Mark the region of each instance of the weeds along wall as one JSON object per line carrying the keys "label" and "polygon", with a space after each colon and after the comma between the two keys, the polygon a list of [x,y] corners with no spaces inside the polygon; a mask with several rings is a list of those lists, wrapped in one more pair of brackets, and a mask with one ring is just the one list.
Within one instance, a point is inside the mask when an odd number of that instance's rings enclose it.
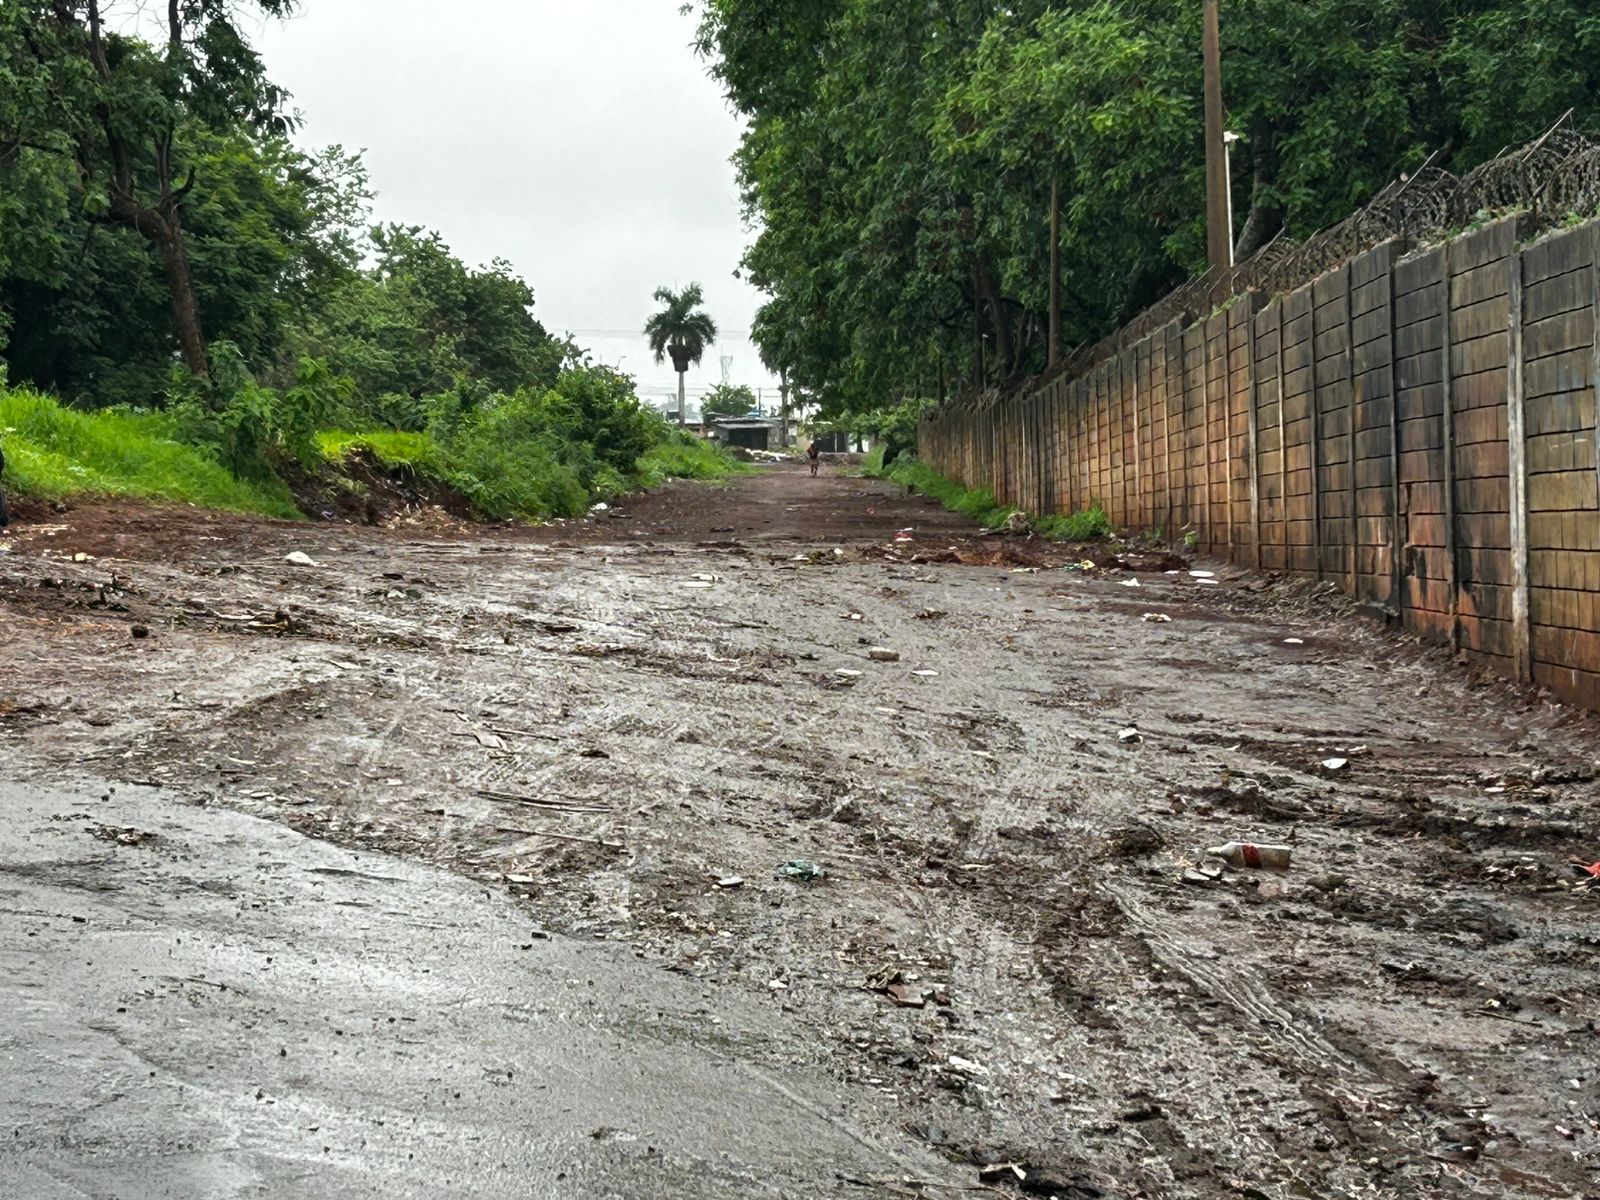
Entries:
{"label": "weeds along wall", "polygon": [[989,396],[931,411],[919,430],[919,455],[940,472],[1033,513],[1062,513],[1101,503],[1119,528],[1196,538],[1199,549],[1254,567],[1333,581],[1370,608],[1509,677],[1542,684],[1570,701],[1600,709],[1600,461],[1596,454],[1600,356],[1600,220],[1523,242],[1517,218],[1507,218],[1430,248],[1387,241],[1283,296],[1239,295],[1203,320],[1177,319],[1122,346],[1076,374],[1055,378],[1016,398]]}

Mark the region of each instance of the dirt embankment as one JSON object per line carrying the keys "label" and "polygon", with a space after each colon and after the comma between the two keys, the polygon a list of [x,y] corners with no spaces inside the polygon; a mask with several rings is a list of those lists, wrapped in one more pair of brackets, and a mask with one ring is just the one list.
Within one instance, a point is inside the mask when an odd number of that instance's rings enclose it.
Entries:
{"label": "dirt embankment", "polygon": [[[541,925],[631,946],[642,963],[763,1006],[758,1055],[837,1086],[841,1113],[868,1137],[910,1136],[942,1156],[968,1186],[1072,1196],[1588,1196],[1600,1189],[1594,924],[1600,893],[1576,863],[1596,860],[1596,723],[1487,681],[1336,610],[1306,589],[1273,587],[1231,569],[976,536],[959,520],[885,483],[781,469],[716,487],[673,487],[586,522],[462,538],[98,507],[16,535],[0,563],[6,662],[0,728],[13,769],[53,777],[86,769],[271,818],[338,844],[420,858],[517,895]],[[1203,850],[1236,837],[1292,846],[1288,872],[1222,869]],[[888,1175],[834,1180],[818,1194],[959,1194]]]}

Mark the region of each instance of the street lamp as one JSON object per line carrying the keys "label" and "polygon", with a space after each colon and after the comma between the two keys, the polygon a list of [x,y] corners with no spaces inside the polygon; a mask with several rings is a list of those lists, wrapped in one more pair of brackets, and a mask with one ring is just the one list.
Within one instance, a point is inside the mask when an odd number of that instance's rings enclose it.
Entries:
{"label": "street lamp", "polygon": [[1233,144],[1241,139],[1241,135],[1232,131],[1223,132],[1222,138],[1224,145],[1223,165],[1227,238],[1227,264],[1230,268],[1234,263],[1234,246],[1235,232],[1232,205],[1231,176],[1231,151]]}

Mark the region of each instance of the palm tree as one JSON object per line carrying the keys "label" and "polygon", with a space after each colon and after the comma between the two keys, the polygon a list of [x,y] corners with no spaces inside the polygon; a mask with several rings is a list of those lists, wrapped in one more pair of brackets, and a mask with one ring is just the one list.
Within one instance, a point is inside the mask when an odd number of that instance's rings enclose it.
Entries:
{"label": "palm tree", "polygon": [[685,375],[690,365],[699,363],[706,348],[714,342],[717,330],[713,319],[699,306],[704,298],[699,283],[692,283],[676,293],[667,287],[657,288],[653,297],[665,307],[647,319],[644,330],[656,363],[661,363],[669,355],[678,374],[678,410],[680,426],[686,421]]}

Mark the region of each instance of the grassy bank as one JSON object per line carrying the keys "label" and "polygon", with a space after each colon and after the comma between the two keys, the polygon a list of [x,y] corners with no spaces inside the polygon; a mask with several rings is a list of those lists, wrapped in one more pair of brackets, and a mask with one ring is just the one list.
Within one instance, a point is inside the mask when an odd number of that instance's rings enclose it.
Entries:
{"label": "grassy bank", "polygon": [[326,431],[317,435],[317,444],[325,459],[335,466],[349,455],[364,450],[388,468],[412,470],[421,482],[441,484],[469,498],[481,516],[493,519],[580,515],[591,503],[645,487],[656,487],[670,479],[712,480],[749,470],[710,442],[671,430],[639,459],[632,477],[601,469],[587,487],[558,444],[542,442],[502,443],[470,438],[449,449],[427,433]]}
{"label": "grassy bank", "polygon": [[[881,450],[875,450],[866,460],[863,471],[870,476],[889,479],[914,489],[936,500],[947,509],[960,513],[987,528],[1000,528],[1017,511],[1015,507],[998,503],[993,493],[985,489],[970,489],[945,477],[916,459],[902,457],[884,468]],[[1031,518],[1033,528],[1043,536],[1056,540],[1083,541],[1109,536],[1113,531],[1104,509],[1097,506],[1080,512]]]}
{"label": "grassy bank", "polygon": [[286,487],[241,481],[202,450],[177,441],[171,423],[161,414],[106,410],[85,412],[63,407],[54,399],[24,388],[0,389],[0,444],[6,456],[5,487],[16,494],[54,500],[85,494],[128,496],[282,517],[300,516]]}
{"label": "grassy bank", "polygon": [[[216,450],[183,442],[176,423],[164,413],[120,410],[76,410],[27,388],[0,388],[0,445],[6,456],[4,487],[14,495],[53,500],[86,495],[125,496],[282,517],[301,516],[288,487],[274,478],[244,481],[220,464]],[[332,473],[351,455],[365,451],[387,468],[412,472],[424,493],[434,483],[467,497],[482,517],[537,519],[581,514],[592,502],[675,478],[713,480],[749,469],[711,444],[669,429],[640,458],[629,476],[603,467],[583,471],[573,459],[584,449],[551,439],[464,438],[448,449],[428,432],[325,430],[315,435],[316,453]]]}

